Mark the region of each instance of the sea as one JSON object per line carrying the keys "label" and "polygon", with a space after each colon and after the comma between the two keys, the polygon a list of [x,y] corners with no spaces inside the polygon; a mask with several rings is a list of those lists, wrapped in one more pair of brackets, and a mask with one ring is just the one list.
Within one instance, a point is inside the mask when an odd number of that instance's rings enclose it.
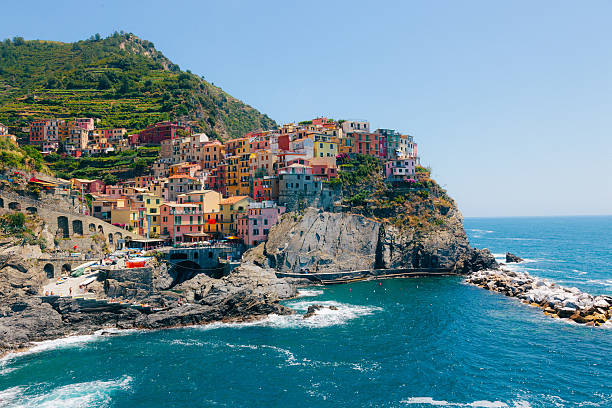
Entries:
{"label": "sea", "polygon": [[[590,327],[548,317],[539,310],[514,299],[465,284],[461,277],[434,277],[375,281],[302,289],[299,298],[284,302],[299,313],[292,316],[271,316],[262,321],[248,324],[222,324],[169,330],[120,332],[115,336],[83,336],[39,343],[28,352],[10,355],[0,361],[0,407],[352,407],[612,407],[612,326]],[[508,250],[526,259],[514,268],[595,294],[612,294],[612,216],[588,217],[468,218],[464,223],[472,245],[490,249],[500,261]],[[301,318],[309,305],[336,306],[337,310],[325,309],[309,319]]]}

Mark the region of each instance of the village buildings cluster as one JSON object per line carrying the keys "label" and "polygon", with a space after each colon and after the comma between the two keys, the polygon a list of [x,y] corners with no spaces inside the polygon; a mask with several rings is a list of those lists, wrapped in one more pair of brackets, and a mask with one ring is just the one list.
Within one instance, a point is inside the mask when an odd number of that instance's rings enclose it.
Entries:
{"label": "village buildings cluster", "polygon": [[76,157],[85,153],[91,155],[106,149],[137,148],[141,146],[160,145],[160,156],[153,164],[151,174],[119,182],[115,185],[106,185],[100,180],[72,179],[72,188],[83,194],[90,194],[93,198],[90,208],[92,215],[146,237],[163,239],[171,243],[202,241],[214,238],[242,240],[249,247],[265,240],[271,227],[277,223],[283,213],[308,205],[331,206],[336,196],[328,182],[336,178],[346,158],[358,154],[373,156],[384,160],[384,178],[393,183],[412,181],[418,164],[417,145],[412,136],[389,129],[371,130],[369,122],[364,120],[333,121],[324,117],[305,122],[285,124],[274,130],[254,132],[226,142],[211,140],[204,133],[193,133],[187,123],[163,122],[152,125],[139,133],[128,136],[124,129],[96,129],[94,119],[83,118],[70,122],[51,120],[34,122],[30,129],[30,143],[41,145],[44,154],[64,140],[66,151]]}

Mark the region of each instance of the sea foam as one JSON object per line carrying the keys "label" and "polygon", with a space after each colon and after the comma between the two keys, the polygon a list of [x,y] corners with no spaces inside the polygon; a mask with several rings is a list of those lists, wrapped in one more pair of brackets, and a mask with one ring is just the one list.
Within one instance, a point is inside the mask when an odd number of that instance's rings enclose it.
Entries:
{"label": "sea foam", "polygon": [[485,408],[530,408],[531,406],[528,402],[521,400],[512,402],[511,405],[501,401],[494,401],[482,400],[466,403],[450,402],[443,400],[436,400],[430,397],[412,397],[402,401],[400,403],[411,405],[420,405],[441,406],[462,407]]}
{"label": "sea foam", "polygon": [[74,408],[97,407],[107,406],[111,401],[111,396],[114,392],[124,390],[129,390],[132,378],[126,375],[115,380],[102,381],[102,380],[70,384],[58,387],[46,392],[37,394],[31,392],[35,387],[26,388],[24,387],[14,387],[0,392],[0,407],[29,408],[52,408],[59,407]]}

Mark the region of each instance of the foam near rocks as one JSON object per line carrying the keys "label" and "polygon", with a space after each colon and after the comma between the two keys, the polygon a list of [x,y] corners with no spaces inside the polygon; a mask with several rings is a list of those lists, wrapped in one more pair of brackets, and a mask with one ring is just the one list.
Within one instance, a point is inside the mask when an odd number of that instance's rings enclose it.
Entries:
{"label": "foam near rocks", "polygon": [[502,268],[498,270],[487,270],[475,272],[466,278],[466,282],[489,290],[505,294],[507,296],[519,298],[525,303],[543,308],[545,313],[554,317],[567,318],[579,323],[598,326],[605,323],[608,319],[612,318],[612,297],[603,295],[595,296],[581,291],[574,287],[565,287],[546,279],[535,277],[526,272]]}
{"label": "foam near rocks", "polygon": [[313,289],[298,289],[297,292],[297,297],[314,297],[322,295],[324,292],[323,290]]}
{"label": "foam near rocks", "polygon": [[486,408],[507,408],[511,407],[520,408],[530,408],[531,406],[528,402],[520,400],[521,401],[515,401],[510,405],[501,401],[494,401],[482,400],[466,403],[451,402],[443,400],[437,400],[430,397],[412,397],[400,402],[409,405],[417,405],[444,406],[463,407]]}
{"label": "foam near rocks", "polygon": [[58,387],[48,392],[34,394],[30,389],[22,387],[14,387],[0,392],[0,406],[27,408],[33,407],[40,408],[64,407],[73,408],[82,408],[96,406],[101,406],[110,403],[112,393],[121,390],[129,390],[132,378],[126,375],[115,380],[103,381],[94,381],[71,384]]}

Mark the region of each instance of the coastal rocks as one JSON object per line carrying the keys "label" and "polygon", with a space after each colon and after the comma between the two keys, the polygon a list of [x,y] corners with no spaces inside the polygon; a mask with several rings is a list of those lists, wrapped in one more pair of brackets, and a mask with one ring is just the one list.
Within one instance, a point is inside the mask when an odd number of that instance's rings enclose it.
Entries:
{"label": "coastal rocks", "polygon": [[583,292],[576,288],[567,288],[547,280],[532,276],[525,272],[516,272],[503,269],[498,270],[485,270],[473,273],[466,278],[466,282],[489,290],[498,292],[511,297],[515,297],[528,304],[542,308],[547,315],[560,318],[570,319],[578,323],[592,325],[600,325],[612,318],[612,296],[594,296]]}
{"label": "coastal rocks", "polygon": [[[119,296],[123,302],[55,297],[38,298],[34,293],[15,292],[8,296],[0,297],[0,353],[29,346],[31,342],[56,338],[76,334],[90,334],[99,330],[112,328],[125,329],[154,329],[201,324],[219,321],[230,322],[255,320],[272,313],[280,315],[294,313],[290,309],[279,304],[278,300],[297,296],[296,286],[277,278],[274,272],[250,263],[245,263],[220,280],[201,274],[174,287],[171,292],[154,288],[159,278],[163,279],[163,266],[161,272],[144,268],[123,273],[119,271],[103,271],[104,289],[107,294]],[[27,276],[27,272],[12,268],[17,273]],[[150,307],[140,307],[140,302]]]}
{"label": "coastal rocks", "polygon": [[519,263],[523,261],[523,259],[509,252],[507,252],[505,257],[506,261],[506,263]]}
{"label": "coastal rocks", "polygon": [[[317,305],[312,305],[308,306],[306,313],[302,316],[303,319],[307,319],[315,315],[317,311],[321,310],[326,308],[324,305],[320,305],[316,304]],[[338,310],[337,306],[331,305],[329,307],[328,305],[327,309],[332,310]]]}
{"label": "coastal rocks", "polygon": [[235,269],[229,275],[219,279],[211,278],[203,273],[174,287],[173,291],[179,293],[188,301],[206,302],[213,304],[230,295],[246,292],[256,297],[260,297],[272,302],[293,297],[297,294],[296,286],[277,278],[273,270],[265,269],[247,261]]}

